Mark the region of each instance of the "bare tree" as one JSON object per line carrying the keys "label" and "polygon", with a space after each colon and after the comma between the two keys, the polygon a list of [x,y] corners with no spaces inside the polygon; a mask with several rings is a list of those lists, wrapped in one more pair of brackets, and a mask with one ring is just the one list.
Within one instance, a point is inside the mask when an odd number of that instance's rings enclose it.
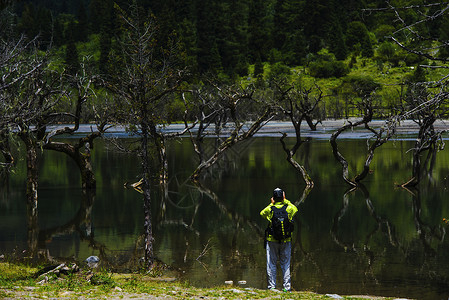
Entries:
{"label": "bare tree", "polygon": [[[67,80],[64,73],[53,70],[49,65],[50,52],[42,53],[38,50],[38,37],[28,42],[23,36],[17,40],[11,39],[1,41],[0,67],[2,74],[0,81],[0,110],[2,114],[0,121],[0,149],[5,159],[4,166],[11,167],[14,161],[10,147],[12,137],[18,136],[26,148],[27,184],[26,192],[29,223],[34,228],[29,231],[29,243],[32,256],[36,254],[38,205],[39,161],[43,149],[50,149],[64,152],[72,157],[81,169],[84,188],[95,188],[95,181],[90,163],[90,157],[84,153],[79,152],[80,147],[73,147],[68,143],[54,142],[53,138],[61,134],[72,134],[79,129],[81,111],[85,102],[90,96],[90,83],[86,83],[84,77],[78,75],[73,77],[74,86],[79,94],[75,101],[74,112],[71,112],[72,97],[66,84]],[[73,128],[68,127],[63,128],[55,127],[54,131],[48,131],[49,126],[54,125],[59,121],[75,124]],[[94,137],[99,136],[97,132],[85,138],[92,146]],[[84,146],[83,138],[81,138],[80,145]]]}
{"label": "bare tree", "polygon": [[[427,171],[430,177],[431,177],[433,167],[435,163],[437,152],[444,149],[445,144],[441,136],[446,130],[436,130],[435,125],[436,121],[444,118],[447,114],[446,106],[449,98],[449,92],[440,90],[432,95],[427,88],[420,83],[410,84],[408,93],[405,97],[403,109],[401,116],[405,119],[412,119],[419,127],[414,146],[411,150],[413,159],[412,174],[411,178],[400,186],[416,186],[421,181],[423,174]],[[422,157],[427,151],[427,156],[423,162]]]}
{"label": "bare tree", "polygon": [[153,244],[154,240],[152,227],[151,206],[151,190],[150,186],[151,176],[151,150],[156,149],[160,164],[160,182],[167,182],[167,162],[165,144],[165,136],[158,130],[158,126],[163,120],[163,107],[180,85],[182,72],[177,68],[176,43],[168,45],[159,45],[157,39],[157,27],[152,17],[148,14],[134,1],[130,7],[130,13],[120,10],[121,19],[123,23],[123,36],[118,37],[122,52],[117,54],[123,64],[123,71],[106,81],[107,87],[116,94],[121,117],[119,121],[127,124],[130,132],[140,137],[140,155],[143,179],[141,188],[144,200],[145,261],[147,269],[151,269],[154,261]]}
{"label": "bare tree", "polygon": [[316,130],[316,125],[321,121],[313,122],[313,116],[319,104],[322,100],[323,96],[321,89],[317,86],[315,86],[317,92],[316,96],[312,96],[313,87],[308,89],[303,87],[298,87],[293,85],[289,85],[283,88],[281,85],[277,84],[275,94],[280,98],[278,102],[281,110],[286,116],[288,116],[295,130],[296,141],[292,148],[289,149],[285,141],[287,134],[284,132],[280,140],[284,151],[287,155],[287,161],[299,172],[300,172],[308,188],[312,188],[314,184],[310,176],[304,166],[298,163],[294,158],[295,155],[303,143],[308,142],[310,139],[303,139],[301,135],[301,126],[303,121],[306,121],[311,130]]}
{"label": "bare tree", "polygon": [[[240,87],[214,85],[217,92],[215,98],[209,98],[206,102],[205,98],[211,95],[202,95],[198,96],[200,100],[196,109],[196,119],[199,124],[199,129],[195,139],[190,129],[191,140],[194,145],[195,150],[200,158],[200,162],[190,178],[197,183],[203,171],[214,165],[225,152],[235,145],[254,136],[273,116],[271,106],[265,103],[257,102],[253,97],[254,90],[252,88],[244,89]],[[206,158],[201,150],[201,145],[206,129],[214,122],[215,132],[219,138],[221,134],[225,135],[224,139],[219,141],[212,154]],[[243,121],[248,115],[248,108],[253,105],[260,106],[262,111],[256,117],[255,122],[247,122]],[[227,132],[222,131],[225,127]]]}
{"label": "bare tree", "polygon": [[[420,58],[419,68],[432,70],[448,69],[447,63],[449,59],[449,42],[447,38],[448,29],[446,25],[440,25],[440,30],[428,30],[429,27],[433,26],[444,18],[448,19],[449,3],[445,2],[435,2],[404,6],[395,6],[391,1],[386,1],[386,6],[382,8],[365,10],[366,12],[389,13],[393,16],[392,22],[399,24],[396,31],[392,32],[390,38],[401,48],[407,52]],[[446,85],[449,75],[442,75],[439,79],[430,81],[426,80],[424,75],[407,82],[407,96],[402,98],[403,104],[397,117],[399,121],[411,118],[420,127],[413,150],[413,159],[412,178],[401,186],[416,186],[420,181],[426,165],[430,171],[437,152],[445,147],[441,137],[442,131],[435,130],[434,125],[436,121],[447,117],[447,103],[449,96]],[[429,153],[424,164],[420,160],[425,151]],[[440,33],[441,32],[446,32],[446,37]]]}
{"label": "bare tree", "polygon": [[[18,101],[15,96],[21,85],[37,73],[43,66],[43,60],[32,53],[36,39],[26,42],[23,36],[16,40],[12,39],[0,40],[0,68],[1,72],[0,85],[0,112],[2,116],[0,120],[0,149],[6,161],[0,165],[10,168],[14,162],[14,158],[11,152],[10,145],[10,133],[13,125],[17,123],[16,120],[22,120],[29,121],[35,117],[37,107],[32,107],[27,103]],[[6,31],[6,27],[2,28]],[[1,34],[6,33],[2,31]],[[1,24],[6,26],[7,24]]]}
{"label": "bare tree", "polygon": [[[67,111],[68,112],[58,111],[47,116],[52,119],[53,123],[64,120],[65,122],[74,125],[61,127],[58,126],[51,130],[47,130],[43,139],[43,149],[56,151],[65,153],[74,160],[80,171],[82,186],[83,189],[95,189],[96,185],[93,169],[91,162],[91,150],[94,146],[94,140],[102,135],[107,130],[109,118],[108,116],[100,116],[96,113],[96,131],[91,126],[91,132],[79,138],[75,143],[56,141],[57,137],[63,135],[71,135],[75,133],[80,129],[81,115],[89,99],[94,97],[94,93],[92,87],[96,77],[88,73],[86,64],[89,62],[86,59],[81,65],[81,71],[74,75],[66,75],[65,80],[68,84],[66,87],[67,92],[66,97],[74,102],[73,112]],[[95,106],[90,107],[90,109],[96,111]]]}
{"label": "bare tree", "polygon": [[[369,125],[372,120],[373,114],[373,106],[371,100],[371,96],[369,96],[360,103],[360,111],[364,114],[361,119],[354,122],[347,120],[345,125],[342,126],[331,135],[330,141],[335,159],[342,165],[342,175],[345,182],[352,186],[357,186],[359,182],[365,178],[369,173],[369,167],[374,157],[374,153],[377,148],[381,146],[394,136],[397,121],[394,118],[390,119],[385,122],[385,126],[377,130],[376,130]],[[352,180],[349,176],[348,162],[338,149],[337,139],[341,133],[350,129],[352,130],[360,126],[362,126],[370,132],[373,133],[373,141],[368,144],[368,151],[362,171],[356,175]]]}
{"label": "bare tree", "polygon": [[[45,135],[46,115],[51,112],[57,102],[61,99],[62,95],[60,88],[60,78],[57,74],[50,72],[46,68],[46,60],[37,52],[29,52],[26,56],[26,60],[21,62],[20,68],[25,68],[32,71],[25,72],[18,70],[19,76],[14,78],[4,90],[4,104],[7,112],[5,120],[7,130],[16,129],[17,134],[24,144],[26,149],[27,175],[27,186],[26,190],[28,215],[31,219],[31,223],[37,225],[38,185],[39,172],[38,171],[42,139]],[[29,231],[29,241],[37,240],[35,236],[36,230]],[[35,255],[36,247],[33,246],[29,248],[32,252],[31,255]]]}

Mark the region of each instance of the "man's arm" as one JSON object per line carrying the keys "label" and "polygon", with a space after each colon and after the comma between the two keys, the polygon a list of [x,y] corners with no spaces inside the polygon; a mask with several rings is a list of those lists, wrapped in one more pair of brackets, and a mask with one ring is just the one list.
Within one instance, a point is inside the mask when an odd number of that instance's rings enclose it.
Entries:
{"label": "man's arm", "polygon": [[261,211],[260,214],[263,218],[269,221],[271,220],[272,214],[271,207],[272,205],[270,204]]}
{"label": "man's arm", "polygon": [[290,220],[292,220],[295,215],[298,211],[297,207],[288,200],[286,199],[284,199],[284,203],[288,204],[287,205],[287,211],[290,217]]}

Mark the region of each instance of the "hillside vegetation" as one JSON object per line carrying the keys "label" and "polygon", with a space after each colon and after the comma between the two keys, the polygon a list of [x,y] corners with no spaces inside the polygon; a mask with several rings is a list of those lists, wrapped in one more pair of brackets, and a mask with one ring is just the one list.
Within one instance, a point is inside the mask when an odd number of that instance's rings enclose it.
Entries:
{"label": "hillside vegetation", "polygon": [[[53,66],[74,74],[81,71],[81,65],[89,57],[89,65],[93,72],[105,77],[113,77],[124,70],[120,38],[127,34],[126,24],[122,16],[130,13],[133,5],[138,5],[141,14],[148,15],[146,22],[151,22],[155,30],[151,42],[155,48],[154,55],[163,57],[169,47],[177,55],[177,68],[184,68],[189,75],[184,78],[186,83],[197,85],[209,80],[223,84],[256,84],[259,89],[271,88],[273,83],[292,84],[307,88],[317,85],[326,97],[319,118],[340,118],[356,115],[355,106],[360,99],[374,92],[377,98],[377,106],[381,108],[376,117],[384,117],[393,113],[392,108],[403,98],[404,88],[409,81],[437,80],[448,73],[433,69],[431,75],[422,70],[417,76],[418,65],[430,63],[422,56],[411,54],[403,50],[388,37],[394,33],[401,32],[404,25],[393,21],[396,17],[393,10],[381,10],[388,5],[384,1],[270,0],[218,1],[214,0],[162,1],[141,0],[132,2],[119,0],[39,1],[16,2],[10,9],[17,15],[13,18],[15,35],[23,34],[30,38],[39,35],[39,44],[42,51],[51,47]],[[424,33],[440,41],[449,36],[448,17],[444,16],[422,26]],[[180,100],[173,98],[168,107],[170,121],[181,119],[184,108]],[[391,5],[399,8],[422,4],[418,1],[391,1]],[[420,17],[417,11],[405,12],[408,23],[418,22]],[[438,7],[429,5],[419,9],[429,14],[436,12]],[[437,49],[441,58],[448,57],[447,47]],[[409,44],[408,35],[399,33],[401,43]],[[429,42],[423,39],[420,43],[424,45]]]}

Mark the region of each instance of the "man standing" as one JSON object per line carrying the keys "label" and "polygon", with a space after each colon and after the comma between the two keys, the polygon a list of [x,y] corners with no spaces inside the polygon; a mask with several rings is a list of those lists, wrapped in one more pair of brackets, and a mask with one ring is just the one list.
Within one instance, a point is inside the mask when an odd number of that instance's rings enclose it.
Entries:
{"label": "man standing", "polygon": [[273,192],[273,196],[271,199],[271,203],[260,212],[260,215],[270,222],[265,234],[266,242],[267,269],[268,285],[268,289],[272,290],[276,288],[276,268],[277,260],[279,259],[283,277],[283,290],[286,292],[291,291],[290,260],[291,262],[291,233],[293,230],[293,218],[298,210],[290,201],[285,198],[285,194],[283,190],[277,187]]}

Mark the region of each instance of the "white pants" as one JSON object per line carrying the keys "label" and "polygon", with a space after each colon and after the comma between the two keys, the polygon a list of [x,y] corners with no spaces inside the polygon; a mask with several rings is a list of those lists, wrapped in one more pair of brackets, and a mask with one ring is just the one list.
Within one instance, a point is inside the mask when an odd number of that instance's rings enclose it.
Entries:
{"label": "white pants", "polygon": [[290,291],[291,289],[290,263],[291,259],[291,242],[285,242],[281,243],[268,241],[266,249],[267,261],[267,269],[268,285],[268,289],[272,289],[276,288],[276,268],[277,260],[279,259],[283,277],[283,289]]}

